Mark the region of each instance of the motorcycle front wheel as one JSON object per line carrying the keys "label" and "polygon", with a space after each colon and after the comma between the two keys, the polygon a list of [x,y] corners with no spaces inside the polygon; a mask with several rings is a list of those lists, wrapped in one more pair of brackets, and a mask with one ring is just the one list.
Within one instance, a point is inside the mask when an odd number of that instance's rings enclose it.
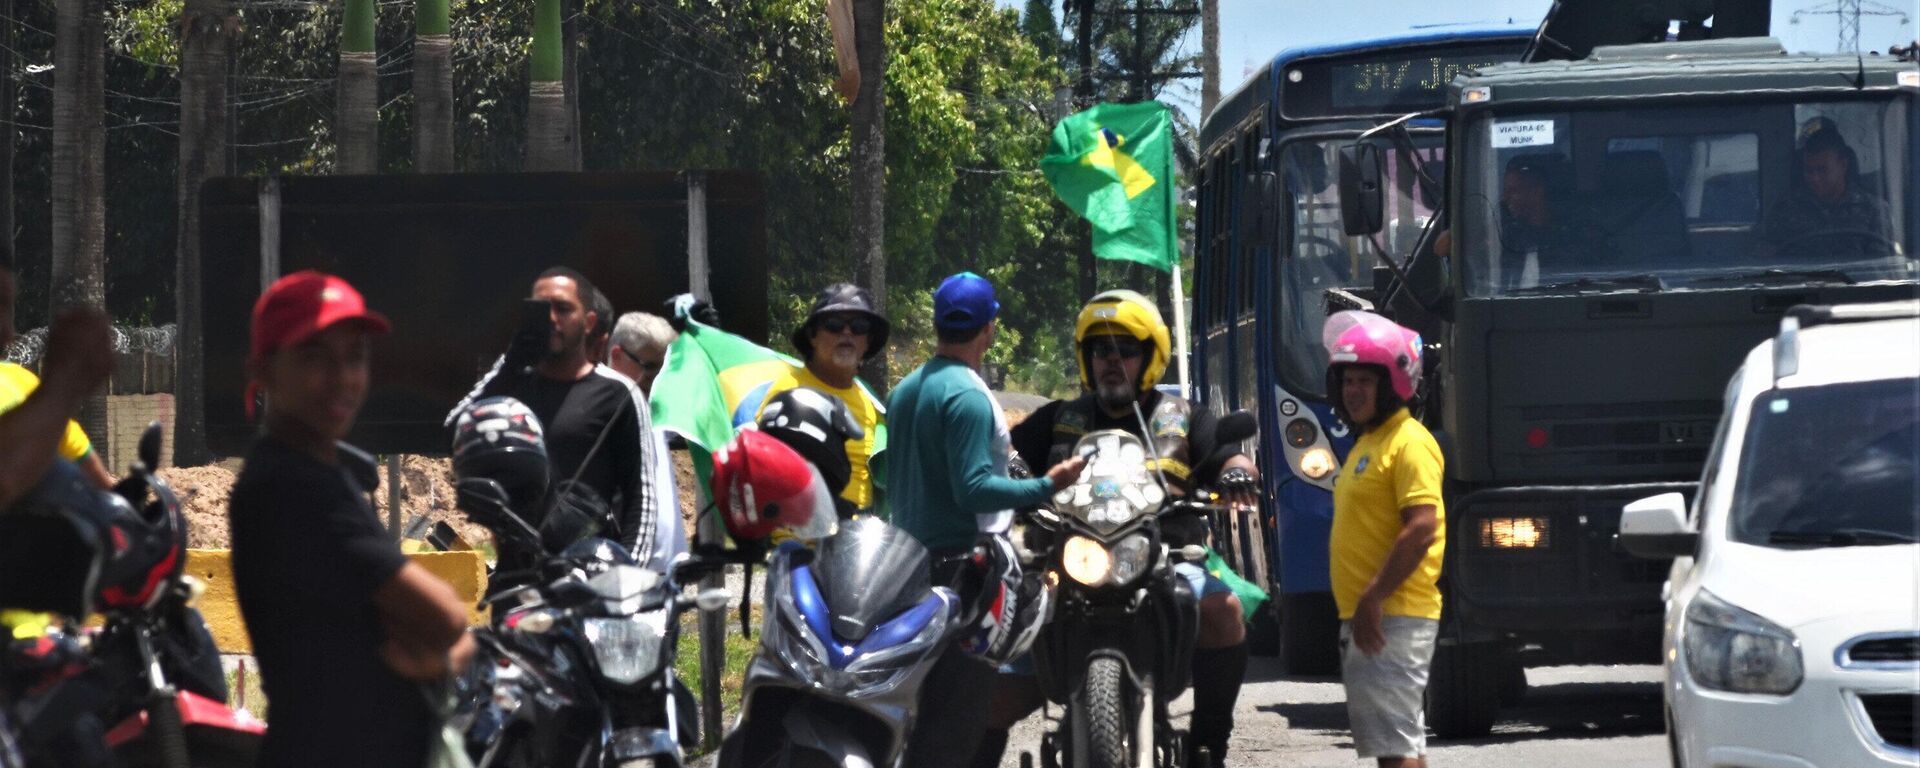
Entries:
{"label": "motorcycle front wheel", "polygon": [[1124,692],[1124,672],[1118,659],[1103,656],[1090,659],[1081,689],[1076,692],[1074,704],[1074,737],[1071,763],[1074,768],[1129,768],[1132,764],[1133,729],[1130,725]]}

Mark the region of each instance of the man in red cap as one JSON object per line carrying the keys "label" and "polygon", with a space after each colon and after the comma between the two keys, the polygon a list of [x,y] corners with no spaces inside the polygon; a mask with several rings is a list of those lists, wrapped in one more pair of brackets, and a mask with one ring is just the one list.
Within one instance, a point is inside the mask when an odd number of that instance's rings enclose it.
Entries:
{"label": "man in red cap", "polygon": [[259,764],[285,768],[303,766],[423,766],[438,723],[417,683],[441,679],[465,666],[474,648],[466,632],[467,610],[451,587],[403,556],[367,501],[375,473],[369,456],[343,443],[369,390],[370,337],[389,331],[388,320],[367,308],[361,295],[343,279],[308,270],[278,279],[257,301],[252,316],[249,391],[265,394],[264,434],[249,452],[229,504],[238,597],[274,714]]}

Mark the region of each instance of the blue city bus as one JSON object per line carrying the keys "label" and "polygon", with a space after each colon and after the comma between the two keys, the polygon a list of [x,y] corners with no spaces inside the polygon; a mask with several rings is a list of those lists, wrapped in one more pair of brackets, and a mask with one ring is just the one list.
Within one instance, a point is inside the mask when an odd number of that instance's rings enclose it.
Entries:
{"label": "blue city bus", "polygon": [[1332,515],[1331,480],[1354,437],[1332,414],[1324,382],[1326,358],[1320,337],[1329,291],[1374,285],[1379,251],[1405,253],[1437,206],[1415,181],[1420,172],[1443,184],[1444,123],[1418,119],[1411,125],[1412,153],[1380,140],[1387,162],[1387,225],[1379,239],[1349,238],[1342,227],[1338,194],[1338,150],[1385,121],[1445,106],[1448,82],[1462,69],[1519,60],[1533,36],[1533,28],[1472,29],[1453,27],[1281,52],[1205,118],[1201,132],[1193,317],[1194,398],[1217,413],[1248,408],[1261,416],[1257,455],[1270,505],[1262,517],[1265,553],[1229,552],[1244,575],[1270,583],[1279,612],[1278,638],[1291,671],[1307,675],[1337,672],[1336,615],[1330,591],[1327,544]]}

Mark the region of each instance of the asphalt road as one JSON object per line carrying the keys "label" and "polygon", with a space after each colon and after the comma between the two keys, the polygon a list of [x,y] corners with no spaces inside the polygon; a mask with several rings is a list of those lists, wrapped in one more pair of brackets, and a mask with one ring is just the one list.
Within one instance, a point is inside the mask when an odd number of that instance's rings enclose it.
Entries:
{"label": "asphalt road", "polygon": [[[1660,668],[1651,666],[1545,668],[1529,670],[1530,687],[1524,702],[1504,712],[1491,737],[1467,741],[1429,741],[1431,766],[1472,766],[1485,768],[1600,765],[1628,768],[1664,768],[1668,765],[1661,713]],[[1239,701],[1229,764],[1235,768],[1259,766],[1302,768],[1368,766],[1355,756],[1347,727],[1344,692],[1336,678],[1282,678],[1276,660],[1255,658]],[[1018,749],[1034,749],[1039,744],[1043,715],[1036,715],[1017,727],[1003,767],[1018,768]],[[1185,699],[1174,706],[1175,715],[1183,721],[1191,706]]]}

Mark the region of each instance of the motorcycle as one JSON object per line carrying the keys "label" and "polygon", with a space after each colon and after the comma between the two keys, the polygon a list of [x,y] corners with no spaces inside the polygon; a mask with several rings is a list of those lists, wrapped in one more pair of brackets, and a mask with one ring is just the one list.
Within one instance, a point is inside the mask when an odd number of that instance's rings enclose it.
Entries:
{"label": "motorcycle", "polygon": [[[1186,766],[1185,732],[1172,726],[1167,706],[1187,688],[1194,641],[1198,630],[1198,601],[1188,581],[1173,571],[1174,562],[1205,562],[1206,550],[1187,530],[1204,529],[1206,516],[1218,509],[1207,491],[1176,499],[1162,478],[1147,469],[1153,450],[1136,436],[1116,429],[1091,432],[1078,441],[1073,451],[1089,461],[1079,481],[1055,494],[1050,506],[1024,512],[1026,554],[1057,587],[1053,620],[1043,628],[1032,650],[1037,677],[1048,700],[1065,706],[1065,716],[1043,736],[1040,757],[1044,768],[1145,768]],[[1195,467],[1191,478],[1210,477],[1255,428],[1252,416],[1240,412],[1221,419],[1217,432],[1221,448]]]}
{"label": "motorcycle", "polygon": [[663,574],[643,568],[615,542],[598,537],[598,518],[583,505],[559,504],[548,510],[537,531],[510,508],[509,496],[496,481],[463,477],[457,487],[460,507],[475,521],[543,557],[530,573],[496,573],[494,583],[519,584],[498,589],[486,599],[495,612],[491,626],[472,630],[482,652],[463,680],[468,749],[477,768],[563,765],[679,768],[685,759],[683,744],[698,743],[697,707],[691,692],[678,678],[673,667],[682,613],[695,608],[724,609],[728,595],[717,589],[687,600],[681,587],[719,565],[698,557],[682,556]]}
{"label": "motorcycle", "polygon": [[893,768],[901,765],[920,696],[921,684],[945,648],[967,627],[959,596],[950,588],[932,585],[930,554],[912,536],[876,517],[865,516],[846,521],[811,550],[792,542],[781,545],[770,557],[761,644],[746,673],[741,716],[721,746],[719,768]]}
{"label": "motorcycle", "polygon": [[98,534],[105,544],[92,603],[106,618],[98,633],[76,632],[77,622],[53,628],[29,642],[15,642],[6,659],[11,719],[27,766],[107,765],[211,768],[254,765],[266,725],[245,712],[227,707],[228,691],[217,650],[200,614],[191,604],[203,586],[185,574],[186,521],[174,492],[153,470],[157,467],[162,436],[157,422],[146,429],[138,445],[138,459],[107,499],[108,512],[98,518]]}

